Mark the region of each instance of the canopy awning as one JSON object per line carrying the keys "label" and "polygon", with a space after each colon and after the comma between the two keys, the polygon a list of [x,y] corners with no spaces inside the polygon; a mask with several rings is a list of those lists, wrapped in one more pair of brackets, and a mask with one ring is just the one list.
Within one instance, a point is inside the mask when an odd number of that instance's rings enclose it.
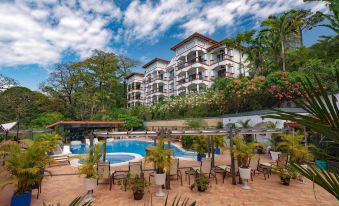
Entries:
{"label": "canopy awning", "polygon": [[12,123],[8,123],[2,124],[0,126],[0,130],[4,132],[7,132],[16,126],[17,122],[10,122]]}

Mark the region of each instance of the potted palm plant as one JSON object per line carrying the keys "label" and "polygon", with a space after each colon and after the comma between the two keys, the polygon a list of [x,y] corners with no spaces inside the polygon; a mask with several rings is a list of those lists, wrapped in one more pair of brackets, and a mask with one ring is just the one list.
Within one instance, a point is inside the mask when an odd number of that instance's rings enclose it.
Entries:
{"label": "potted palm plant", "polygon": [[166,175],[165,170],[169,171],[171,166],[171,149],[165,149],[165,142],[163,138],[160,138],[156,146],[151,146],[147,148],[146,161],[149,161],[154,163],[155,165],[156,173],[154,174],[156,185],[161,186],[158,188],[160,188],[158,192],[157,191],[156,196],[164,196],[165,194],[162,190],[162,185],[164,185],[166,180]]}
{"label": "potted palm plant", "polygon": [[221,153],[220,147],[221,149],[224,145],[224,140],[222,136],[216,136],[214,139],[214,144],[215,146],[214,153],[220,155],[218,154],[222,154]]}
{"label": "potted palm plant", "polygon": [[85,176],[84,183],[85,187],[88,192],[88,194],[86,198],[86,201],[90,201],[93,199],[92,195],[93,191],[97,186],[97,180],[98,176],[97,171],[95,167],[98,163],[102,155],[102,144],[97,144],[89,149],[89,153],[82,156],[80,157],[84,160],[82,163],[79,168],[78,174],[80,175],[84,175]]}
{"label": "potted palm plant", "polygon": [[248,180],[250,179],[251,175],[251,169],[249,166],[250,162],[250,158],[254,155],[253,150],[256,145],[257,144],[251,143],[246,143],[241,137],[237,136],[233,138],[234,147],[230,148],[234,153],[237,157],[238,161],[240,162],[239,173],[240,173],[240,177],[243,181],[242,189],[251,189],[248,185]]}
{"label": "potted palm plant", "polygon": [[190,189],[193,190],[195,187],[199,192],[203,192],[207,190],[209,183],[208,179],[203,175],[199,175],[201,176],[197,177],[192,185],[190,185]]}
{"label": "potted palm plant", "polygon": [[148,185],[144,178],[140,177],[139,175],[131,176],[130,173],[129,173],[126,178],[127,183],[128,187],[128,189],[132,190],[134,196],[134,200],[140,200],[143,198],[144,194],[145,187],[146,189]]}
{"label": "potted palm plant", "polygon": [[205,158],[207,151],[208,153],[208,142],[206,137],[204,136],[198,136],[196,137],[195,137],[193,145],[193,149],[197,152],[197,160],[200,161],[201,161],[204,156]]}
{"label": "potted palm plant", "polygon": [[6,161],[5,170],[8,174],[5,178],[0,181],[2,189],[9,184],[16,185],[16,189],[14,194],[11,200],[11,206],[29,206],[31,201],[31,191],[35,185],[39,183],[43,179],[44,175],[41,171],[44,166],[53,160],[47,155],[49,142],[47,141],[36,141],[26,140],[21,142],[21,144],[25,144],[26,149],[22,149],[18,143],[14,141],[5,141],[0,144],[0,152],[7,155],[5,161]]}

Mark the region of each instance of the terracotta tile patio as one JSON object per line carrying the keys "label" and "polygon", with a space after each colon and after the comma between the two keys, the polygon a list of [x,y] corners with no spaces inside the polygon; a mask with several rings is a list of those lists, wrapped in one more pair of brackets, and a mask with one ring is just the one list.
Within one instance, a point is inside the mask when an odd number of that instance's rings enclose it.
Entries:
{"label": "terracotta tile patio", "polygon": [[[315,188],[317,200],[314,195],[312,182],[308,181],[304,184],[300,184],[295,180],[291,180],[291,186],[284,186],[279,184],[279,180],[277,175],[273,174],[269,179],[265,181],[263,175],[254,176],[254,181],[250,182],[251,190],[242,190],[239,185],[231,185],[231,177],[227,177],[223,185],[221,176],[218,176],[218,185],[212,180],[207,192],[202,193],[190,190],[187,182],[183,176],[183,186],[180,185],[179,181],[171,180],[171,190],[168,191],[169,195],[169,199],[173,199],[176,195],[189,198],[197,201],[197,205],[202,206],[207,205],[211,206],[232,205],[334,205],[339,205],[336,199],[321,188],[317,186]],[[50,203],[59,203],[63,206],[68,204],[71,200],[77,196],[86,194],[83,183],[83,178],[75,174],[77,169],[67,165],[48,168],[55,174],[74,174],[49,177],[44,180],[42,187],[42,193],[37,201],[36,196],[36,191],[33,191],[33,195],[32,206],[41,206],[43,202]],[[154,197],[154,192],[156,188],[153,183],[149,188],[145,195],[143,200],[139,201],[133,200],[133,194],[129,191],[125,192],[116,184],[110,192],[108,184],[100,184],[94,192],[95,201],[93,205],[98,206],[149,205],[151,198],[154,206],[163,205],[165,198]],[[7,187],[0,193],[0,206],[5,206],[9,205],[11,196],[13,191],[13,187]],[[227,154],[216,157],[216,164],[222,164],[231,162]],[[180,167],[199,165],[194,161],[180,161]],[[112,167],[112,169],[127,169],[127,165],[117,168]],[[146,168],[151,168],[153,164],[145,164]],[[146,173],[146,177],[148,180],[148,174]]]}

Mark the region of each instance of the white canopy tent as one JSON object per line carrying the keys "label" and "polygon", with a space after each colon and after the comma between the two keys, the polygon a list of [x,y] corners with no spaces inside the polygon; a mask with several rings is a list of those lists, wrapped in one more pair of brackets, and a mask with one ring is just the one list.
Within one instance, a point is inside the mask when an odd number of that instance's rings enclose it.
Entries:
{"label": "white canopy tent", "polygon": [[17,125],[17,122],[12,122],[10,123],[1,124],[0,126],[0,128],[3,132],[7,132],[13,128]]}

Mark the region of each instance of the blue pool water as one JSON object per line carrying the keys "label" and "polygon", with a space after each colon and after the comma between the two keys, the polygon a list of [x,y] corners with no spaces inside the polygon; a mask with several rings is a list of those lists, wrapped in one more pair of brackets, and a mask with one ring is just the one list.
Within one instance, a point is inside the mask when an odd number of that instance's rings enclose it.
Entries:
{"label": "blue pool water", "polygon": [[[133,160],[135,157],[131,155],[125,154],[106,154],[106,160],[110,162],[110,164],[113,164],[125,162]],[[81,164],[86,160],[84,159],[83,159],[78,162]],[[103,159],[102,157],[101,160]]]}
{"label": "blue pool water", "polygon": [[[135,153],[145,157],[146,154],[146,149],[148,146],[152,146],[155,144],[152,142],[150,142],[138,140],[115,140],[115,141],[107,143],[106,146],[106,152],[109,153],[125,152],[126,153]],[[177,157],[194,158],[196,158],[196,154],[192,152],[188,152],[184,150],[180,149],[172,144],[171,146],[173,155]],[[87,148],[87,147],[89,147],[84,144],[83,144],[79,147],[71,147],[71,152],[74,154],[83,154]],[[168,145],[166,143],[165,148],[168,148]]]}

